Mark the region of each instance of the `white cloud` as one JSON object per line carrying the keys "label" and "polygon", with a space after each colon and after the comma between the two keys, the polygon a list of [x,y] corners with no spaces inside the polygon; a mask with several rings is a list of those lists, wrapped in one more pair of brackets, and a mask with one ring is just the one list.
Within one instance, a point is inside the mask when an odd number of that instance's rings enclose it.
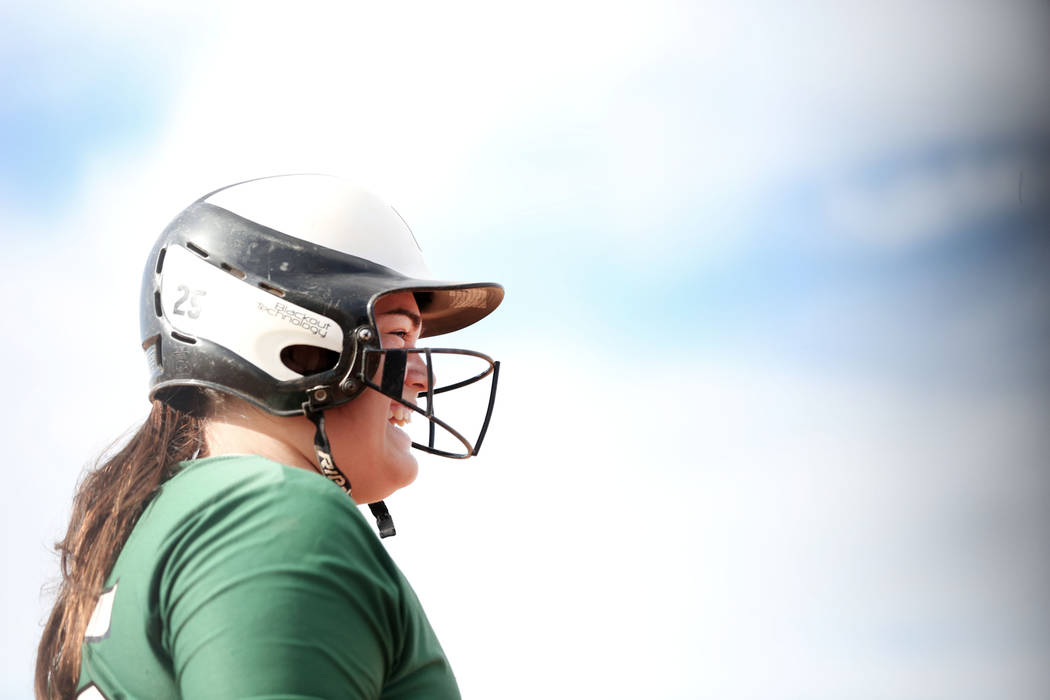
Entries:
{"label": "white cloud", "polygon": [[[162,69],[172,66],[190,50],[190,46],[206,38],[212,26],[206,21],[208,14],[206,3],[154,4],[110,0],[89,6],[67,0],[49,3],[46,14],[34,3],[13,0],[0,7],[0,87],[3,91],[2,111],[12,114],[28,107],[51,104],[67,108],[74,100],[113,97],[98,92],[112,88],[111,78],[125,79],[129,76],[139,76],[145,65],[156,71],[155,81],[169,77]],[[118,66],[122,69],[119,75],[113,75]]]}
{"label": "white cloud", "polygon": [[[658,262],[683,245],[717,250],[736,245],[755,204],[774,187],[820,172],[824,178],[931,143],[965,145],[1035,127],[1050,105],[1041,59],[1050,42],[1038,29],[1047,9],[1037,2],[1008,8],[998,3],[810,3],[788,9],[774,3],[738,6],[717,3],[602,6],[581,2],[534,7],[513,16],[484,3],[396,5],[309,3],[294,13],[238,3],[209,12],[207,40],[186,55],[174,89],[179,95],[156,144],[150,151],[96,160],[91,182],[153,200],[166,194],[173,212],[209,187],[272,172],[322,170],[360,176],[405,209],[407,218],[437,246],[465,235],[464,208],[477,223],[470,231],[506,230],[509,215],[527,239],[530,224],[554,218],[604,232],[609,252]],[[945,217],[904,197],[897,227],[906,231]],[[943,196],[968,197],[972,188],[964,183]]]}

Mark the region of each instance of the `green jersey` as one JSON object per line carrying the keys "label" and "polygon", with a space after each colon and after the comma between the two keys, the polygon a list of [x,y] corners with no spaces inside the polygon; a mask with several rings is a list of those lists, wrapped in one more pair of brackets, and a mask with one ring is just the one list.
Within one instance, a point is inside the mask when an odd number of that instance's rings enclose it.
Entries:
{"label": "green jersey", "polygon": [[452,671],[415,594],[352,501],[339,488],[321,476],[256,457],[213,457],[183,464],[183,469],[165,484],[137,523],[109,576],[84,637],[79,698],[309,698],[460,698]]}

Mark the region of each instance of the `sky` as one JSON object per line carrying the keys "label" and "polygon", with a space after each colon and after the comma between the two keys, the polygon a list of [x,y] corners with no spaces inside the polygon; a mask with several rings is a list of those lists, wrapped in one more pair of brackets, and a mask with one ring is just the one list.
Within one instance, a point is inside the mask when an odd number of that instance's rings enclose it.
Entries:
{"label": "sky", "polygon": [[202,193],[249,177],[286,172],[334,172],[362,180],[395,205],[418,237],[432,271],[447,279],[500,281],[508,294],[498,313],[440,343],[484,351],[503,362],[496,411],[481,455],[465,464],[422,456],[418,483],[388,500],[400,533],[385,544],[419,593],[467,697],[1044,699],[1050,691],[1050,366],[1050,281],[1050,5],[1040,0],[927,2],[578,2],[476,3],[196,3],[147,10],[138,3],[5,3],[0,12],[0,231],[5,250],[0,289],[11,303],[0,363],[14,368],[0,424],[12,454],[3,496],[3,619],[9,630],[0,643],[0,697],[30,698],[33,656],[58,565],[50,548],[64,528],[76,479],[101,451],[141,420],[148,406],[136,317],[141,265],[163,225]]}

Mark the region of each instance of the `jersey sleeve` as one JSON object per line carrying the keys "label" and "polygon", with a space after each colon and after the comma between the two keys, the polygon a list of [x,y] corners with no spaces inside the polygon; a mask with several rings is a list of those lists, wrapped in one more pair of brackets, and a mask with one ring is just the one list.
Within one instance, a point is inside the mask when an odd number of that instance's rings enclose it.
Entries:
{"label": "jersey sleeve", "polygon": [[182,696],[190,698],[378,698],[396,658],[401,596],[392,563],[352,502],[340,490],[310,474],[289,474],[287,469],[270,483],[249,482],[215,497],[188,520],[166,560],[157,590],[162,644],[172,660],[175,680]]}

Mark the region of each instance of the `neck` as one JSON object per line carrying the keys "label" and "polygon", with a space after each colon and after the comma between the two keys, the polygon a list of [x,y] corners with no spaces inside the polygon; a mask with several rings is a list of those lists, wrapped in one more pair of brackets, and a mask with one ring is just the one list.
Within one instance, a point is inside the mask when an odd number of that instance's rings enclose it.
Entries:
{"label": "neck", "polygon": [[311,432],[312,427],[306,419],[301,417],[283,418],[252,410],[224,415],[210,419],[204,429],[205,446],[209,456],[217,456],[243,454],[259,456],[290,466],[317,472],[316,457],[313,452]]}

